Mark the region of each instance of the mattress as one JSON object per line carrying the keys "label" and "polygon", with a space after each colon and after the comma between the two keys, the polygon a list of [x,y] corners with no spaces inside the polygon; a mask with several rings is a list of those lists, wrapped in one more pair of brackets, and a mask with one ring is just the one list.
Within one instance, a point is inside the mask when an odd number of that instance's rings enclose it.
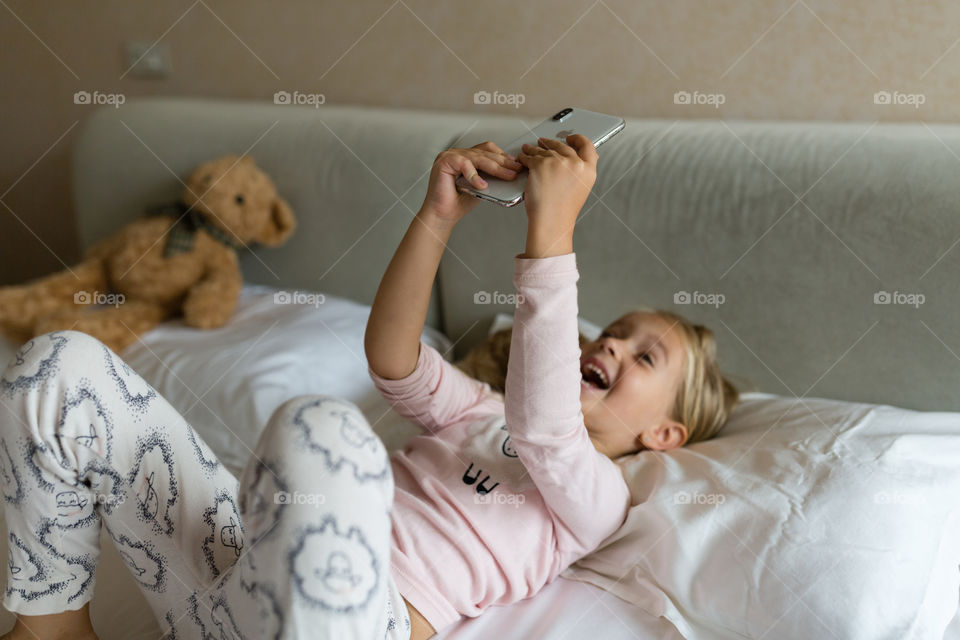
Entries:
{"label": "mattress", "polygon": [[[506,607],[492,607],[480,617],[460,621],[436,637],[443,640],[487,640],[491,638],[564,638],[570,640],[585,638],[603,638],[607,640],[670,640],[682,638],[668,621],[652,616],[596,587],[585,583],[559,578],[534,597]],[[158,639],[161,633],[150,609],[108,537],[104,534],[101,542],[103,551],[97,573],[96,595],[91,605],[93,622],[101,640],[131,640]],[[14,615],[4,609],[0,615],[0,628],[7,629],[13,625]]]}
{"label": "mattress", "polygon": [[[125,351],[123,357],[177,407],[199,406],[188,412],[190,421],[236,476],[249,450],[235,438],[220,442],[216,436],[223,431],[220,415],[229,419],[234,430],[252,443],[278,399],[268,394],[279,388],[286,394],[306,393],[320,388],[352,399],[362,408],[389,449],[399,448],[416,428],[387,407],[358,363],[358,354],[362,354],[363,328],[369,308],[330,297],[319,314],[317,309],[280,308],[270,303],[275,292],[247,286],[228,335],[210,341],[220,353],[208,353],[204,341],[194,344],[191,329],[171,323],[149,334],[150,349]],[[492,607],[478,618],[462,620],[437,635],[444,640],[476,640],[491,638],[625,639],[680,638],[679,632],[667,619],[655,616],[591,584],[559,578],[532,598],[503,607]],[[158,638],[161,632],[143,595],[106,533],[102,532],[95,596],[91,606],[92,621],[102,640]],[[208,375],[219,382],[212,387],[196,385],[205,390],[203,404],[183,392],[183,379],[197,366],[187,355],[212,363],[217,355],[228,358],[216,366],[229,369],[236,376]],[[252,423],[245,432],[230,414],[232,397],[252,398],[256,401],[243,409]],[[262,380],[275,371],[284,373],[283,385],[243,386],[249,378]],[[960,640],[960,613],[953,620],[944,637],[949,640]],[[5,363],[13,354],[15,346],[0,338],[0,363]],[[0,607],[0,633],[13,625],[13,615]],[[1,525],[0,553],[6,553],[6,525]],[[324,376],[303,374],[320,368],[321,361],[327,371]],[[164,367],[156,366],[154,353],[163,353]],[[282,344],[299,345],[296,350],[282,349]],[[309,344],[317,351],[311,355],[304,346]],[[221,345],[235,345],[225,353]],[[437,342],[433,343],[444,352],[449,351]],[[204,371],[193,371],[202,378]]]}
{"label": "mattress", "polygon": [[[437,640],[488,640],[492,638],[532,638],[564,640],[596,639],[611,640],[678,640],[682,637],[668,620],[652,615],[590,584],[559,577],[534,597],[504,607],[496,606],[490,608],[477,618],[461,620],[436,636]],[[102,555],[97,571],[96,595],[91,605],[93,622],[101,640],[155,640],[160,637],[160,630],[147,603],[108,536],[104,531],[101,538]],[[943,640],[960,640],[960,614],[947,630]],[[0,629],[7,630],[13,625],[14,615],[0,607]],[[0,553],[6,554],[6,534],[0,541]]]}
{"label": "mattress", "polygon": [[[672,640],[681,638],[669,621],[649,615],[642,610],[590,584],[562,578],[558,578],[534,597],[505,607],[491,607],[481,617],[459,621],[435,637],[444,640],[487,640],[491,638],[534,638],[575,640],[583,638],[602,638],[606,640]],[[156,640],[162,634],[148,604],[106,532],[101,531],[101,557],[97,568],[95,596],[91,604],[92,623],[101,640]],[[13,614],[0,607],[0,629],[7,630],[15,623]],[[7,537],[5,532],[0,544],[0,558],[7,554]]]}
{"label": "mattress", "polygon": [[[352,399],[362,408],[389,449],[399,448],[418,429],[390,409],[373,388],[364,368],[358,369],[350,353],[362,353],[362,329],[369,309],[330,296],[320,317],[314,310],[301,313],[269,304],[274,292],[250,285],[245,289],[227,339],[221,335],[213,344],[235,344],[235,351],[246,354],[242,365],[233,369],[238,376],[262,375],[265,370],[287,370],[292,372],[285,389],[287,393],[304,393],[302,368],[316,365],[276,353],[279,342],[298,345],[295,356],[302,360],[308,337],[319,346],[316,356],[336,363],[337,379],[315,379],[324,389]],[[552,638],[657,639],[680,638],[670,621],[649,615],[641,609],[587,583],[559,578],[532,598],[506,607],[492,607],[480,617],[460,621],[437,636],[446,640],[476,640],[492,638]],[[95,594],[90,606],[93,625],[102,640],[159,639],[161,632],[150,607],[105,530],[101,531],[101,557],[97,568]],[[195,405],[194,396],[183,393],[182,380],[195,364],[183,361],[184,352],[210,360],[215,354],[202,352],[206,345],[189,343],[194,331],[171,321],[144,337],[150,348],[126,350],[122,356],[177,408]],[[240,468],[249,449],[216,440],[222,425],[199,410],[209,408],[226,415],[230,407],[216,403],[220,387],[209,390],[202,405],[185,414],[216,452],[225,466],[239,478]],[[275,400],[269,399],[249,407],[253,423],[263,424]],[[13,355],[17,347],[0,336],[0,369]],[[0,633],[14,624],[14,615],[0,606]],[[295,315],[271,334],[264,334],[265,322],[271,327],[284,312]],[[0,557],[7,557],[7,537],[5,521],[1,526]],[[144,352],[163,353],[164,367],[155,366],[154,356]],[[447,352],[436,334],[424,338]],[[252,391],[233,387],[223,397]],[[324,329],[336,333],[336,338],[323,342]],[[246,438],[255,443],[256,433],[251,432]],[[220,380],[221,387],[230,387],[229,380]],[[242,428],[235,423],[231,427],[242,434]],[[357,376],[345,375],[347,369]]]}

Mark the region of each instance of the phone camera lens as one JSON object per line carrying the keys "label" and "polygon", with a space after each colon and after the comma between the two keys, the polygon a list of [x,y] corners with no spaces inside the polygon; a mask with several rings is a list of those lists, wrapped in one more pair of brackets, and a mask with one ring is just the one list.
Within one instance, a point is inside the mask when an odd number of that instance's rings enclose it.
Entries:
{"label": "phone camera lens", "polygon": [[565,108],[553,116],[552,120],[557,121],[561,120],[572,112],[572,108]]}

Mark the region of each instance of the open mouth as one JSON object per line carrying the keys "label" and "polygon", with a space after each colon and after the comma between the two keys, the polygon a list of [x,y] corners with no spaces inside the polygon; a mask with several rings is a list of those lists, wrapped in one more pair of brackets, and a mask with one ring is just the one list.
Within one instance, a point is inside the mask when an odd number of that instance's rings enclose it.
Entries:
{"label": "open mouth", "polygon": [[590,388],[605,390],[610,388],[610,377],[608,373],[601,363],[593,358],[589,358],[581,365],[581,372],[583,384]]}

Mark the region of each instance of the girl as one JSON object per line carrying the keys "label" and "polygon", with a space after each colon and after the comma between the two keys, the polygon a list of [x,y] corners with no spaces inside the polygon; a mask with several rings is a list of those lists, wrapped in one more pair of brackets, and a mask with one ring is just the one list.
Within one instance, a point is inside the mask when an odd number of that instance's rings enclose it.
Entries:
{"label": "girl", "polygon": [[[367,328],[366,351],[372,379],[395,409],[428,431],[392,458],[395,483],[391,575],[413,620],[412,640],[422,640],[465,615],[474,617],[493,604],[505,604],[534,595],[571,563],[588,553],[624,522],[631,497],[619,468],[612,459],[644,449],[666,450],[716,434],[737,399],[736,389],[718,372],[712,332],[667,312],[634,311],[612,323],[597,340],[578,348],[576,266],[572,246],[573,226],[596,178],[597,153],[589,138],[571,134],[566,143],[541,137],[538,146],[525,145],[516,160],[489,141],[467,150],[452,149],[437,156],[426,200],[391,261],[377,294]],[[486,186],[476,169],[511,181],[524,166],[530,171],[525,197],[528,226],[525,252],[515,258],[514,282],[518,292],[504,396],[494,392],[489,385],[472,380],[419,340],[438,263],[453,226],[478,203],[474,197],[456,192],[453,181],[460,173],[480,189]]]}
{"label": "girl", "polygon": [[[4,638],[95,638],[88,612],[103,525],[170,638],[383,638],[424,640],[460,617],[531,596],[620,525],[630,504],[627,486],[612,459],[645,448],[664,450],[710,434],[722,425],[736,394],[717,373],[710,334],[659,312],[636,312],[618,320],[596,341],[577,348],[576,268],[572,246],[573,223],[595,180],[597,153],[588,139],[574,135],[564,144],[546,139],[512,159],[491,143],[440,153],[434,164],[426,199],[388,267],[371,312],[365,343],[371,378],[396,409],[428,430],[391,459],[355,405],[329,396],[301,396],[286,402],[273,414],[239,480],[233,477],[177,412],[109,349],[89,336],[70,331],[45,334],[23,345],[0,378],[0,473],[10,548],[4,606],[18,614],[16,626]],[[524,165],[531,170],[525,200],[529,222],[525,253],[515,259],[515,280],[519,294],[505,398],[451,366],[419,340],[438,261],[453,227],[478,201],[454,190],[459,173],[483,188],[477,169],[511,180]]]}

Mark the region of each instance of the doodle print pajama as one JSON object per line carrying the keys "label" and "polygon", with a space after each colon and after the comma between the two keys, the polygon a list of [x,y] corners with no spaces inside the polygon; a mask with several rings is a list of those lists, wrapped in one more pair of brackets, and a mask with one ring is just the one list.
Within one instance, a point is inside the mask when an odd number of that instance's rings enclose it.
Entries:
{"label": "doodle print pajama", "polygon": [[273,414],[238,482],[180,414],[106,346],[83,333],[68,331],[41,335],[22,346],[0,378],[0,480],[10,547],[4,607],[29,616],[79,608],[92,598],[101,524],[105,527],[169,638],[187,640],[327,638],[340,639],[409,639],[410,621],[389,569],[393,479],[386,451],[358,409],[350,402],[327,396],[302,396],[286,402]]}

